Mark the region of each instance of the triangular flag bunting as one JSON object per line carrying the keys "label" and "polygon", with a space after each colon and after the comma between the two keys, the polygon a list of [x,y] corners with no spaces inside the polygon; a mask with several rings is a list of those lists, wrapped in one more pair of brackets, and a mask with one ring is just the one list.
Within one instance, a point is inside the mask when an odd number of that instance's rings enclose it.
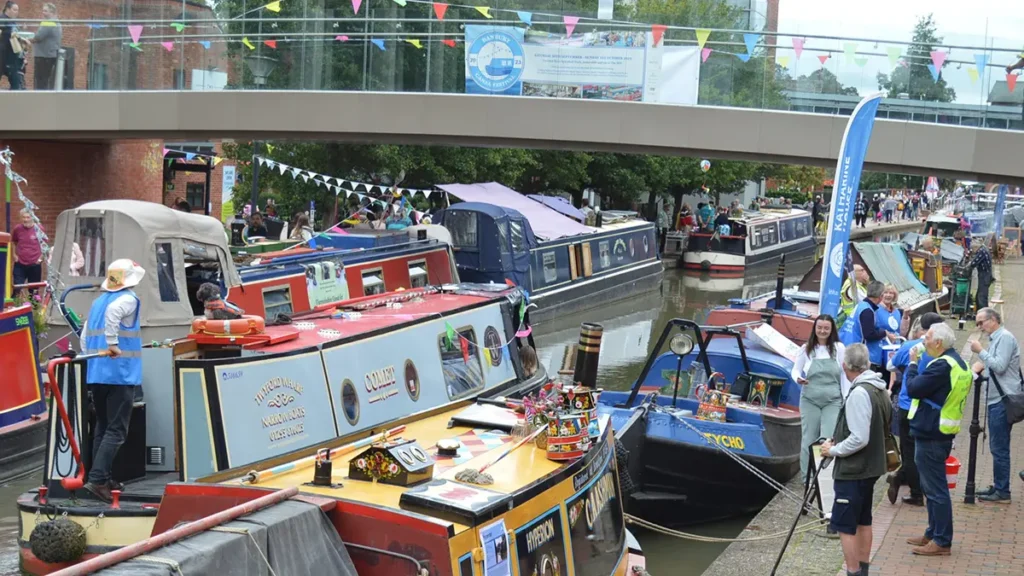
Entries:
{"label": "triangular flag bunting", "polygon": [[494,17],[490,13],[490,7],[484,6],[475,6],[474,9],[486,18],[491,19]]}
{"label": "triangular flag bunting", "polygon": [[847,63],[853,63],[855,56],[857,45],[856,43],[848,42],[844,44],[844,50],[846,57]]}
{"label": "triangular flag bunting", "polygon": [[128,30],[133,43],[138,44],[143,29],[143,25],[128,25]]}
{"label": "triangular flag bunting", "polygon": [[1015,91],[1015,88],[1017,81],[1018,76],[1012,73],[1006,73],[1006,80],[1008,89],[1011,93]]}
{"label": "triangular flag bunting", "polygon": [[654,45],[656,47],[660,44],[665,33],[667,29],[667,25],[656,25],[651,26]]}
{"label": "triangular flag bunting", "polygon": [[277,41],[275,40],[265,40],[264,43],[267,46],[273,49],[277,49]]}
{"label": "triangular flag bunting", "polygon": [[971,80],[972,85],[978,82],[979,76],[978,70],[975,68],[968,68],[968,74]]}
{"label": "triangular flag bunting", "polygon": [[304,173],[299,175],[303,178],[305,180],[303,181],[308,183],[309,179],[309,175]]}
{"label": "triangular flag bunting", "polygon": [[525,11],[517,11],[517,15],[520,20],[528,26],[532,26],[532,13]]}
{"label": "triangular flag bunting", "polygon": [[350,38],[346,35],[336,35],[335,40],[343,42],[347,42]]}
{"label": "triangular flag bunting", "polygon": [[[484,362],[485,366],[489,369],[491,368],[492,364],[490,349],[486,347],[482,348],[484,358]],[[416,214],[414,210],[414,215]]]}
{"label": "triangular flag bunting", "polygon": [[452,39],[445,39],[441,42],[445,45],[454,48],[456,47],[456,40]]}
{"label": "triangular flag bunting", "polygon": [[400,6],[405,7],[407,3],[406,0],[393,0],[394,2]]}
{"label": "triangular flag bunting", "polygon": [[287,168],[287,166],[283,164],[279,164],[278,167],[279,171],[281,175],[284,175]]}
{"label": "triangular flag bunting", "polygon": [[930,55],[933,63],[937,69],[941,69],[946,59],[947,55],[946,51],[937,50],[935,51],[931,51]]}
{"label": "triangular flag bunting", "polygon": [[372,43],[378,47],[381,51],[386,51],[385,45],[384,44],[384,40],[380,39],[371,39],[371,43]]}
{"label": "triangular flag bunting", "polygon": [[362,0],[352,0],[352,4],[353,10],[355,14],[358,14],[360,6],[361,6]]}
{"label": "triangular flag bunting", "polygon": [[140,52],[142,52],[143,51],[141,47],[138,43],[130,43],[129,46],[134,49]]}
{"label": "triangular flag bunting", "polygon": [[450,323],[446,321],[445,324],[446,335],[448,342],[449,348],[453,347],[455,343],[456,337],[456,333],[454,329]]}
{"label": "triangular flag bunting", "polygon": [[975,54],[974,57],[975,58],[977,71],[979,75],[983,75],[988,62],[988,54]]}
{"label": "triangular flag bunting", "polygon": [[281,4],[280,0],[278,0],[267,4],[264,7],[265,9],[274,12],[281,12]]}
{"label": "triangular flag bunting", "polygon": [[748,62],[751,58],[751,54],[747,53],[736,53],[736,55],[740,60],[744,62]]}
{"label": "triangular flag bunting", "polygon": [[821,55],[817,56],[817,57],[823,67],[826,61],[829,57],[829,55],[825,54],[827,55]]}
{"label": "triangular flag bunting", "polygon": [[787,68],[789,64],[790,58],[789,56],[779,56],[777,59],[778,62],[782,67]]}
{"label": "triangular flag bunting", "polygon": [[928,64],[928,69],[932,76],[934,81],[937,82],[939,81],[939,71],[935,66],[934,64]]}
{"label": "triangular flag bunting", "polygon": [[698,44],[701,49],[703,49],[709,37],[711,31],[708,29],[696,29],[695,32]]}
{"label": "triangular flag bunting", "polygon": [[243,37],[242,42],[243,44],[251,50],[255,50],[256,47],[251,43],[247,37]]}
{"label": "triangular flag bunting", "polygon": [[209,41],[202,41],[198,42],[207,50],[210,49],[211,45],[211,42]]}
{"label": "triangular flag bunting", "polygon": [[163,148],[163,156],[167,157],[165,156],[172,150],[165,148]]}
{"label": "triangular flag bunting", "polygon": [[292,175],[293,179],[299,176],[300,172],[301,171],[297,168],[291,168],[290,171]]}
{"label": "triangular flag bunting", "polygon": [[702,62],[706,62],[709,56],[712,52],[712,48],[704,48],[701,50]]}
{"label": "triangular flag bunting", "polygon": [[460,345],[464,362],[469,365],[470,360],[469,347],[468,349],[469,343],[464,339],[460,338]]}
{"label": "triangular flag bunting", "polygon": [[792,38],[792,42],[795,54],[797,59],[799,60],[803,51],[805,42],[805,38]]}
{"label": "triangular flag bunting", "polygon": [[744,41],[747,49],[748,54],[752,54],[760,38],[760,34],[748,33],[744,33]]}
{"label": "triangular flag bunting", "polygon": [[891,46],[887,48],[887,54],[889,61],[891,67],[895,67],[899,59],[902,54],[902,49],[898,46]]}
{"label": "triangular flag bunting", "polygon": [[194,157],[195,159],[195,154],[193,153],[186,153],[185,156],[187,161],[191,161]]}
{"label": "triangular flag bunting", "polygon": [[859,57],[855,58],[855,63],[856,63],[858,67],[864,67],[868,61],[868,57],[864,56],[866,57]]}
{"label": "triangular flag bunting", "polygon": [[213,165],[216,166],[223,161],[223,158],[219,157],[214,157],[213,160]]}
{"label": "triangular flag bunting", "polygon": [[179,32],[179,33],[183,31],[186,26],[184,23],[177,22],[173,22],[169,25],[176,31]]}
{"label": "triangular flag bunting", "polygon": [[173,51],[174,46],[174,42],[161,42],[161,45],[169,52]]}
{"label": "triangular flag bunting", "polygon": [[563,22],[565,26],[566,30],[566,36],[569,37],[571,36],[579,20],[579,16],[574,16],[565,15],[563,18]]}
{"label": "triangular flag bunting", "polygon": [[267,161],[263,158],[261,157],[257,157],[258,164],[261,166],[263,166],[265,165]]}
{"label": "triangular flag bunting", "polygon": [[417,39],[405,39],[405,43],[406,42],[410,44],[419,49],[423,48],[421,41]]}
{"label": "triangular flag bunting", "polygon": [[438,20],[443,20],[448,6],[448,4],[436,2],[433,5],[434,14]]}
{"label": "triangular flag bunting", "polygon": [[266,147],[267,151],[268,154],[272,154],[275,148],[275,146],[269,143],[266,143]]}

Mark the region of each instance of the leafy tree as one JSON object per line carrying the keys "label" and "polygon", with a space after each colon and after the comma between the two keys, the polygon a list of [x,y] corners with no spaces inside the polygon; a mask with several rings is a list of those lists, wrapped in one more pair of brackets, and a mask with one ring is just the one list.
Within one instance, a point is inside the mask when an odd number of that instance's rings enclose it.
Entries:
{"label": "leafy tree", "polygon": [[[937,35],[937,27],[930,13],[927,17],[920,17],[913,31],[912,44],[908,46],[904,58],[905,65],[898,66],[889,76],[880,72],[877,76],[879,88],[887,91],[890,97],[896,97],[900,94],[908,94],[910,99],[943,102],[953,102],[956,97],[955,90],[948,86],[941,73],[937,82],[933,79],[928,66],[932,64],[931,52],[943,44],[943,38]],[[943,68],[949,63],[944,61]]]}
{"label": "leafy tree", "polygon": [[826,68],[822,67],[807,75],[803,75],[788,82],[789,89],[796,91],[823,94],[831,94],[859,96],[858,90],[855,87],[842,85],[836,75]]}

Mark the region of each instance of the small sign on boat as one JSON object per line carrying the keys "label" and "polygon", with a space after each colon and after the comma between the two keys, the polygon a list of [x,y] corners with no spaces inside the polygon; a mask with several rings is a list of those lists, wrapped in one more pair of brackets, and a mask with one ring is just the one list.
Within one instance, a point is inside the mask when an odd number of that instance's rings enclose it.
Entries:
{"label": "small sign on boat", "polygon": [[755,343],[776,353],[794,362],[801,352],[800,347],[795,344],[771,326],[767,324],[763,324],[752,329],[747,329],[747,334]]}
{"label": "small sign on boat", "polygon": [[483,572],[484,576],[511,576],[511,567],[509,555],[509,541],[504,520],[500,520],[480,529],[480,537],[483,549],[484,561]]}

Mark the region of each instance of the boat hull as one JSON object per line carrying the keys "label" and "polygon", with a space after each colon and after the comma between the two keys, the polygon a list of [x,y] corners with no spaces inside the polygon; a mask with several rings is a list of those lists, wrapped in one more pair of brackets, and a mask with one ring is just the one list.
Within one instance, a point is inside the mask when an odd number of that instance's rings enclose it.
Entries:
{"label": "boat hull", "polygon": [[790,256],[806,253],[812,251],[816,245],[813,238],[807,238],[799,242],[788,245],[784,245],[755,254],[732,254],[714,251],[686,251],[682,257],[682,265],[684,269],[718,272],[742,272],[747,267],[759,264],[776,258],[784,253]]}
{"label": "boat hull", "polygon": [[655,260],[559,288],[532,295],[530,300],[537,304],[538,308],[530,312],[530,319],[536,324],[579,312],[615,301],[621,300],[659,289],[664,275],[664,267],[660,261]]}
{"label": "boat hull", "polygon": [[21,478],[41,469],[44,462],[44,455],[48,419],[45,412],[37,418],[0,428],[0,484]]}

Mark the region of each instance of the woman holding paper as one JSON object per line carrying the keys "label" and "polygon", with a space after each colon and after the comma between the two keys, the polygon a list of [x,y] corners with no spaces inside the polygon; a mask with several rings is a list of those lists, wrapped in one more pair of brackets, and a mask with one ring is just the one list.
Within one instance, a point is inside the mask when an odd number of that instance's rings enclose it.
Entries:
{"label": "woman holding paper", "polygon": [[809,463],[806,448],[822,437],[830,438],[833,434],[842,404],[850,386],[841,367],[845,349],[838,339],[838,331],[833,318],[828,315],[819,315],[814,322],[812,336],[796,359],[791,375],[794,381],[802,386],[800,404],[802,436],[801,445],[801,478],[806,478]]}

